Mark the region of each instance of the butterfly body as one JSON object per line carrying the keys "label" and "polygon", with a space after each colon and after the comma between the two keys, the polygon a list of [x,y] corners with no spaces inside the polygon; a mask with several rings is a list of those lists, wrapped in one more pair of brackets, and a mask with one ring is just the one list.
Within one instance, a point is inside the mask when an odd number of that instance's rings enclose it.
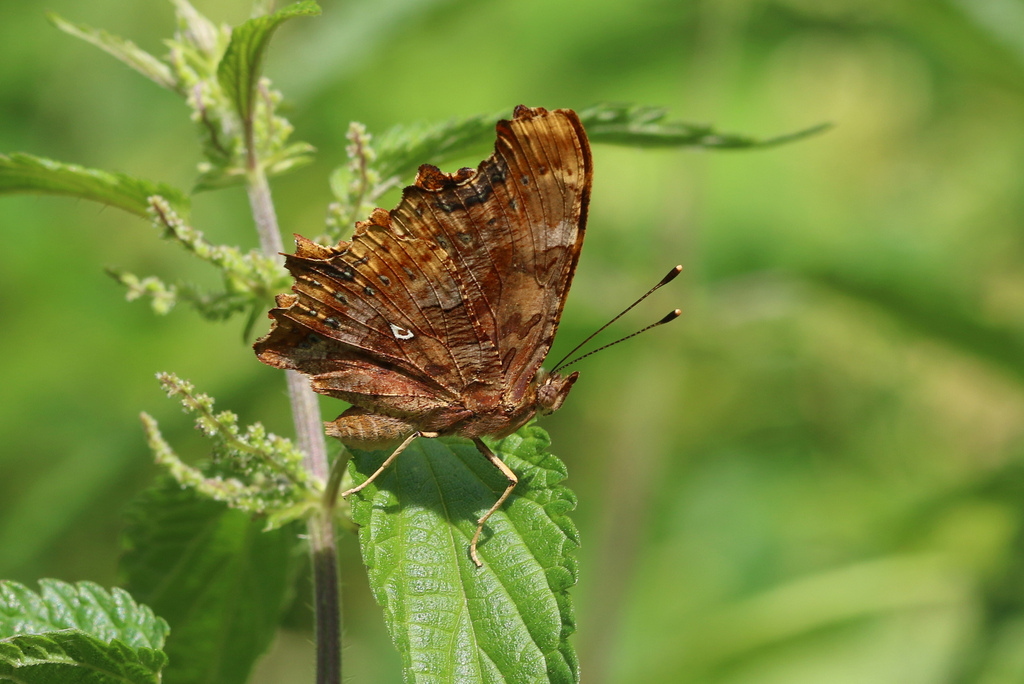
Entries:
{"label": "butterfly body", "polygon": [[414,432],[435,433],[439,436],[456,435],[468,438],[491,437],[502,438],[518,430],[537,414],[548,414],[560,407],[579,374],[563,376],[541,372],[543,384],[532,384],[520,405],[499,405],[493,408],[478,408],[474,410],[460,404],[452,404],[428,413],[386,414],[355,405],[333,421],[326,423],[327,433],[356,448],[379,448],[397,443]]}
{"label": "butterfly body", "polygon": [[549,374],[540,367],[551,346],[583,243],[593,166],[586,136],[574,111],[519,107],[511,121],[498,122],[495,152],[477,167],[447,174],[430,165],[421,166],[414,185],[405,188],[399,205],[393,210],[376,209],[367,220],[357,223],[352,240],[325,247],[296,235],[297,252],[286,257],[286,266],[296,280],[291,294],[278,295],[271,332],[256,342],[255,351],[262,362],[309,375],[314,391],[351,402],[352,407],[326,426],[329,434],[352,446],[406,445],[415,436],[457,435],[473,439],[483,454],[505,473],[512,483],[481,524],[510,493],[516,478],[479,438],[508,436],[538,413],[549,413],[561,406],[578,375]]}

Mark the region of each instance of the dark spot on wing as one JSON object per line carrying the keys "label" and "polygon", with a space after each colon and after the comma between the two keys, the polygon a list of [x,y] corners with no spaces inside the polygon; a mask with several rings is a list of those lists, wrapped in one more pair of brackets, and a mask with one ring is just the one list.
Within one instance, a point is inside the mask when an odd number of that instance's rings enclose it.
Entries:
{"label": "dark spot on wing", "polygon": [[442,198],[438,198],[436,202],[435,201],[435,206],[445,213],[451,213],[457,209],[462,205],[459,203],[448,201]]}
{"label": "dark spot on wing", "polygon": [[507,165],[503,163],[497,163],[486,170],[486,174],[489,181],[493,184],[499,184],[505,181],[507,177]]}
{"label": "dark spot on wing", "polygon": [[466,207],[484,203],[489,199],[493,191],[493,185],[489,184],[485,184],[478,186],[466,186],[460,196],[463,203]]}

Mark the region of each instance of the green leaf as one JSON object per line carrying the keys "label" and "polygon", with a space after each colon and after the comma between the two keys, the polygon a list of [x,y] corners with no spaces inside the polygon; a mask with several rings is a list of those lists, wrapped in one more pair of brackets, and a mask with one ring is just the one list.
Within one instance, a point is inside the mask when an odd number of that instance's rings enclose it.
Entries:
{"label": "green leaf", "polygon": [[375,168],[383,179],[392,176],[408,177],[423,163],[441,164],[450,159],[467,153],[475,149],[483,150],[493,145],[496,121],[511,115],[511,111],[498,114],[483,114],[427,126],[421,125],[397,125],[383,134],[376,146],[377,158]]}
{"label": "green leaf", "polygon": [[189,199],[178,190],[169,186],[139,179],[123,174],[111,173],[56,161],[22,153],[15,153],[8,155],[0,155],[0,194],[35,192],[71,196],[111,205],[148,219],[150,205],[148,198],[155,195],[163,196],[179,213],[187,214],[189,207]]}
{"label": "green leaf", "polygon": [[[668,110],[654,107],[619,104],[599,104],[578,111],[591,142],[643,147],[694,147],[718,149],[738,149],[764,147],[792,142],[829,129],[831,124],[821,124],[799,131],[765,139],[745,135],[717,132],[712,126],[665,120]],[[376,146],[377,160],[375,167],[382,178],[410,176],[422,163],[440,164],[478,149],[481,153],[493,147],[495,124],[499,119],[511,117],[512,111],[505,110],[498,113],[478,115],[431,125],[396,126],[384,133]]]}
{"label": "green leaf", "polygon": [[146,648],[134,649],[117,640],[108,643],[77,630],[34,635],[24,635],[0,640],[0,682],[13,682],[17,684],[157,684],[161,681],[160,672],[168,660],[162,652]]}
{"label": "green leaf", "polygon": [[746,149],[772,146],[796,141],[830,129],[832,124],[824,123],[802,130],[765,139],[739,134],[718,132],[710,125],[665,121],[668,111],[662,108],[633,105],[600,104],[579,111],[579,116],[591,142],[615,144],[636,147],[695,147],[715,149]]}
{"label": "green leaf", "polygon": [[[492,505],[505,486],[505,477],[485,459],[467,439],[417,439],[379,479],[353,498],[352,510],[373,592],[384,610],[387,625],[404,661],[406,681],[540,682],[578,682],[578,660],[567,640],[576,627],[567,590],[576,582],[576,560],[568,554],[578,547],[578,534],[567,514],[575,507],[575,496],[560,483],[566,476],[565,466],[547,451],[550,440],[542,429],[531,425],[492,445],[493,450],[518,474],[521,482],[505,505],[490,518],[478,549],[484,567],[476,568],[467,553],[478,517]],[[356,452],[350,470],[357,484],[379,467],[387,451]]]}
{"label": "green leaf", "polygon": [[194,494],[167,477],[159,485],[145,492],[129,511],[121,569],[131,592],[164,616],[173,627],[166,649],[171,661],[164,678],[167,684],[184,683],[244,684],[257,657],[265,651],[275,633],[282,611],[289,601],[301,545],[294,526],[263,533],[263,522]]}
{"label": "green leaf", "polygon": [[0,581],[0,680],[28,684],[59,684],[156,683],[167,659],[161,651],[168,629],[167,623],[154,615],[150,608],[137,604],[127,592],[116,588],[109,592],[89,581],[73,585],[50,579],[42,579],[39,594],[16,582]]}
{"label": "green leaf", "polygon": [[257,84],[262,70],[262,61],[271,36],[284,21],[297,16],[318,15],[321,10],[314,0],[306,0],[283,8],[274,14],[253,18],[233,29],[230,42],[218,66],[217,75],[222,88],[234,104],[237,114],[248,130],[251,126]]}
{"label": "green leaf", "polygon": [[52,579],[39,580],[41,592],[37,594],[25,586],[13,581],[0,581],[0,639],[25,634],[36,634],[60,630],[77,630],[90,635],[104,642],[119,640],[134,648],[161,649],[168,631],[168,623],[154,615],[150,608],[136,603],[126,591],[116,588],[109,592],[92,582],[81,582],[75,585]]}
{"label": "green leaf", "polygon": [[47,17],[58,29],[93,44],[161,86],[173,91],[179,91],[177,80],[170,67],[132,42],[104,31],[83,25],[71,23],[53,12],[48,12]]}

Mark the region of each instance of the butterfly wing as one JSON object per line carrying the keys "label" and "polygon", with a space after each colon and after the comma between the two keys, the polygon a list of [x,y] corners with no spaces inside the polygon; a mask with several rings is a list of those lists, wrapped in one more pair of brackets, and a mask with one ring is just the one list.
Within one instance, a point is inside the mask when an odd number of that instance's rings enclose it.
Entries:
{"label": "butterfly wing", "polygon": [[592,173],[589,145],[575,112],[517,107],[513,120],[499,122],[495,153],[475,170],[463,169],[451,176],[425,164],[395,210],[375,210],[368,221],[358,223],[352,241],[327,248],[298,237],[296,254],[287,256],[286,266],[295,278],[294,294],[281,296],[270,314],[276,326],[254,346],[261,361],[310,375],[314,389],[372,410],[399,416],[449,413],[453,419],[494,409],[500,403],[518,406],[550,347],[581,248]]}
{"label": "butterfly wing", "polygon": [[482,343],[495,349],[500,378],[482,389],[482,404],[497,400],[517,407],[551,346],[581,250],[592,179],[592,161],[588,142],[577,114],[569,110],[548,110],[519,106],[512,120],[498,122],[495,152],[474,171],[466,168],[450,176],[431,166],[422,166],[416,184],[404,190],[402,202],[391,213],[392,224],[445,250],[455,262],[465,296],[473,301],[477,333]]}
{"label": "butterfly wing", "polygon": [[430,243],[390,229],[387,212],[380,210],[358,225],[352,241],[326,248],[298,236],[296,254],[286,256],[286,266],[295,279],[293,294],[278,296],[278,306],[269,312],[275,323],[269,334],[256,342],[255,350],[263,363],[311,375],[314,389],[364,407],[396,415],[416,415],[456,403],[475,366],[482,366],[482,353],[448,255]]}

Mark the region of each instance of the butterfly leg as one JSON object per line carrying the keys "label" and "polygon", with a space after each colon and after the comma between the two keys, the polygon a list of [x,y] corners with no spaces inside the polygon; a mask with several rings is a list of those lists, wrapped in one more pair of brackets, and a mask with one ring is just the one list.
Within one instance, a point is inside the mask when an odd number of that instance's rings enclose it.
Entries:
{"label": "butterfly leg", "polygon": [[518,479],[514,472],[499,458],[478,438],[474,438],[473,441],[481,453],[508,478],[508,484],[505,490],[495,503],[477,522],[477,527],[471,542],[470,549],[471,559],[478,568],[482,566],[477,554],[477,545],[484,525],[494,512],[498,510],[510,495],[518,483]]}
{"label": "butterfly leg", "polygon": [[359,485],[341,493],[341,497],[345,498],[360,491],[371,483],[394,462],[397,457],[401,454],[414,439],[421,436],[430,438],[439,436],[434,432],[430,432],[416,431],[409,435],[388,457],[375,472]]}

